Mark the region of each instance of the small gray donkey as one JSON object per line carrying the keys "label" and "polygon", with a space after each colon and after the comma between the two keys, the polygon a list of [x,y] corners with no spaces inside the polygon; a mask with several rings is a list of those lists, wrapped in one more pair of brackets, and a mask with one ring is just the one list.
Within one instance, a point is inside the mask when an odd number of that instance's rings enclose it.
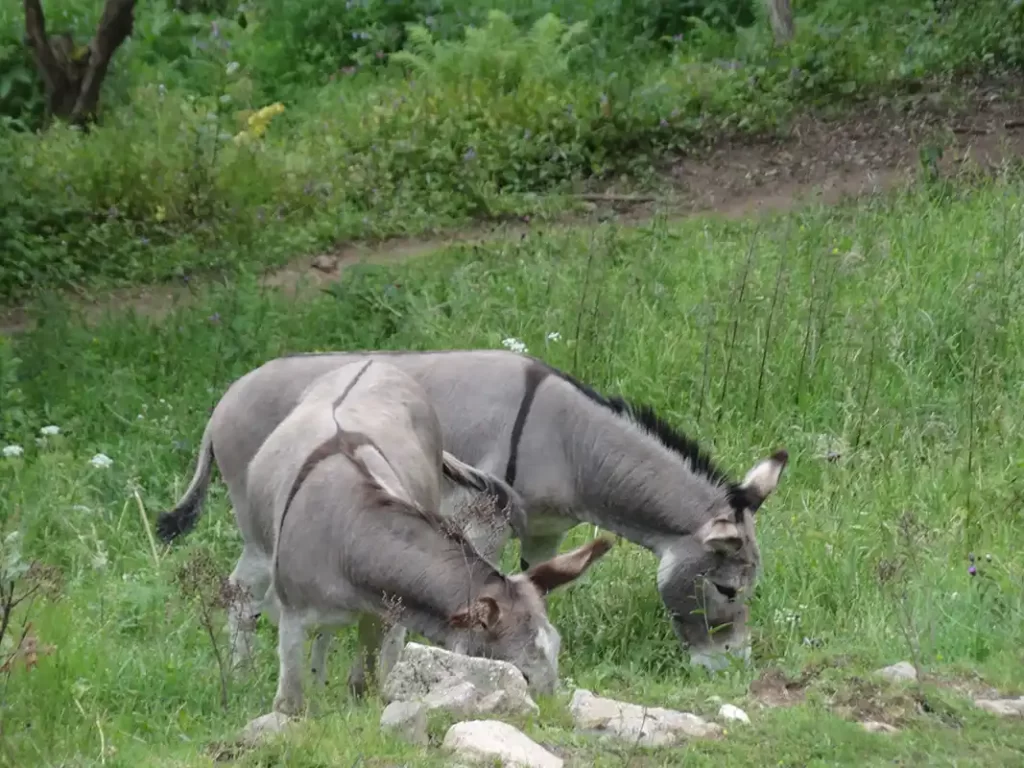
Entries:
{"label": "small gray donkey", "polygon": [[[312,667],[318,683],[324,682],[327,645],[334,630],[358,620],[362,652],[357,665],[371,662],[368,671],[372,675],[385,623],[411,629],[456,652],[506,660],[519,667],[533,692],[551,693],[557,681],[560,637],[546,616],[545,594],[575,579],[612,547],[608,539],[598,539],[514,576],[505,576],[480,554],[455,523],[440,516],[442,475],[457,484],[484,490],[515,508],[519,496],[501,481],[462,462],[443,450],[441,424],[426,394],[416,380],[385,361],[371,360],[337,367],[310,383],[291,412],[270,432],[250,462],[244,477],[231,482],[230,493],[245,548],[229,580],[258,601],[239,600],[229,613],[236,662],[246,652],[256,602],[265,603],[271,619],[278,624],[279,683],[273,710],[292,715],[302,710],[302,647],[309,628],[322,629],[314,642]],[[176,509],[161,516],[157,529],[165,532],[175,526],[195,488],[190,488]],[[382,681],[393,664],[402,639],[394,639],[380,659]],[[209,427],[203,441],[203,455],[212,450]],[[193,484],[204,481],[199,470]]]}

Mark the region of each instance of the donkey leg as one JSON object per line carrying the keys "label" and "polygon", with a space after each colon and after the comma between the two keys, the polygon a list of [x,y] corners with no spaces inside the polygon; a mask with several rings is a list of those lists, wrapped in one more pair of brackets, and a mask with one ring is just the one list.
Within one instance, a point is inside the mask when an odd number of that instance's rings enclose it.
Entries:
{"label": "donkey leg", "polygon": [[299,616],[282,609],[278,630],[279,680],[272,710],[291,716],[300,715],[304,704],[302,679],[303,669],[303,647],[307,628]]}
{"label": "donkey leg", "polygon": [[315,636],[312,646],[310,658],[311,670],[315,683],[319,686],[325,686],[327,679],[326,662],[329,649],[335,633],[333,628],[322,627]]}
{"label": "donkey leg", "polygon": [[229,579],[232,593],[228,610],[228,628],[231,645],[231,663],[233,667],[238,667],[249,659],[252,653],[252,638],[259,607],[264,603],[270,581],[269,561],[263,553],[247,543]]}
{"label": "donkey leg", "polygon": [[376,681],[376,667],[379,650],[384,633],[383,624],[377,615],[365,613],[360,616],[358,623],[358,641],[357,655],[350,668],[348,679],[348,686],[353,696],[362,697]]}
{"label": "donkey leg", "polygon": [[385,682],[396,664],[405,645],[407,631],[405,627],[399,624],[392,624],[385,636],[381,645],[380,656],[380,679],[381,686]]}

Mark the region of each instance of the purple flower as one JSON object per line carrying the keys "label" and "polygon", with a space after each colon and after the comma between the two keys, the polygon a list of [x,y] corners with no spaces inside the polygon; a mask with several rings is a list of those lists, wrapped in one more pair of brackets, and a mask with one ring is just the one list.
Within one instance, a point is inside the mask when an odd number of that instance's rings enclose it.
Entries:
{"label": "purple flower", "polygon": [[209,321],[214,324],[220,323],[220,317],[219,312],[215,312],[209,317]]}
{"label": "purple flower", "polygon": [[973,577],[974,576],[976,575],[977,571],[976,567],[972,564],[973,565],[969,566],[968,571],[969,575]]}
{"label": "purple flower", "polygon": [[463,156],[463,162],[469,162],[476,158],[476,152],[474,148],[470,147]]}

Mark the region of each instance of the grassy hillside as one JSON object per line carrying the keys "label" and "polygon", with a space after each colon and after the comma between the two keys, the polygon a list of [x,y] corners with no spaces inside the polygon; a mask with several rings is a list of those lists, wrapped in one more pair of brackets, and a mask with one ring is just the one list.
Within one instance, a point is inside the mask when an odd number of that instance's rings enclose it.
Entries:
{"label": "grassy hillside", "polygon": [[[1012,765],[1024,750],[1024,730],[972,707],[965,692],[993,686],[1018,695],[1024,688],[1024,554],[1021,550],[1024,363],[1021,229],[1024,186],[1009,178],[971,190],[927,189],[834,210],[808,210],[757,224],[698,219],[680,225],[538,234],[516,243],[455,250],[395,267],[351,268],[330,292],[298,305],[246,281],[211,293],[157,325],[122,316],[89,331],[55,304],[40,329],[0,344],[0,432],[25,453],[0,460],[0,520],[4,520],[6,568],[14,551],[58,570],[61,585],[25,612],[42,652],[33,670],[17,663],[2,691],[3,759],[11,765],[210,766],[209,747],[270,707],[276,679],[275,632],[261,625],[257,668],[232,679],[223,710],[216,657],[196,606],[176,584],[178,569],[207,555],[226,574],[241,550],[223,489],[216,481],[202,524],[180,547],[151,549],[146,527],[184,488],[208,411],[231,380],[274,355],[312,349],[494,347],[515,336],[534,353],[605,390],[652,402],[672,422],[700,437],[734,474],[779,444],[793,457],[779,491],[758,515],[765,574],[753,601],[754,665],[712,679],[685,666],[654,588],[655,562],[648,553],[624,543],[597,566],[586,583],[551,598],[551,613],[563,636],[562,675],[601,694],[715,715],[714,694],[748,709],[753,725],[730,727],[723,741],[649,752],[606,746],[572,735],[560,701],[546,701],[527,731],[577,765]],[[238,757],[240,766],[445,765],[447,759],[386,740],[376,730],[380,704],[350,702],[343,684],[352,638],[346,635],[331,658],[332,681],[319,712],[282,742]],[[889,686],[866,673],[901,659],[913,659],[930,678],[923,685]],[[762,710],[758,705],[781,690],[788,674],[795,706]],[[856,720],[882,720],[902,729],[893,737],[864,733]],[[89,463],[98,452],[113,460],[107,468]],[[216,640],[222,644],[222,615],[215,611]]]}

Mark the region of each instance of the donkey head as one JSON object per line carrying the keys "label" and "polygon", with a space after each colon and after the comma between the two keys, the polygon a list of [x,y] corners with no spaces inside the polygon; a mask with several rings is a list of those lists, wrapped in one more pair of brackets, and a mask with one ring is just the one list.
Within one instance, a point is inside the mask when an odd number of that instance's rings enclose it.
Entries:
{"label": "donkey head", "polygon": [[531,690],[537,693],[548,694],[553,691],[558,679],[559,634],[547,617],[545,597],[551,591],[578,578],[591,564],[608,552],[612,545],[611,539],[599,538],[571,551],[534,566],[526,572],[509,577],[484,588],[470,607],[451,616],[448,623],[454,628],[462,631],[456,645],[456,651],[469,655],[490,657],[510,662],[522,672]]}
{"label": "donkey head", "polygon": [[673,628],[682,645],[689,650],[692,664],[699,664],[713,671],[729,665],[729,655],[749,660],[749,635],[746,624],[748,613],[747,600],[752,592],[760,572],[760,554],[755,535],[755,514],[766,498],[775,490],[788,460],[787,452],[781,450],[756,464],[742,481],[713,505],[705,522],[691,534],[680,537],[662,550],[657,579],[659,592],[671,615]]}

